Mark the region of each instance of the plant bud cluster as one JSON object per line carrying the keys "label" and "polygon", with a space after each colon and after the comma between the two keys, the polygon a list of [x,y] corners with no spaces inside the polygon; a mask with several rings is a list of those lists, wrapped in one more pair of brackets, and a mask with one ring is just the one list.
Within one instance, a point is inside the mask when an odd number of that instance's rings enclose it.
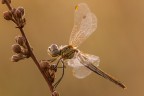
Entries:
{"label": "plant bud cluster", "polygon": [[[12,21],[18,26],[15,28],[19,28],[22,33],[22,31],[21,30],[24,26],[26,23],[26,19],[24,17],[25,13],[25,9],[23,7],[13,8],[12,8],[10,4],[11,4],[11,0],[1,0],[2,5],[3,4],[6,4],[9,9],[9,11],[7,11],[3,12],[3,16],[5,20]],[[32,53],[28,46],[29,45],[26,45],[27,42],[25,37],[23,37],[25,35],[22,34],[23,36],[17,36],[15,38],[16,43],[12,45],[12,49],[15,54],[11,57],[11,61],[13,62],[17,62],[26,58],[29,58],[30,57]],[[59,64],[50,64],[54,61],[52,59],[51,63],[49,60],[42,60],[39,62],[40,66],[40,67],[44,74],[47,78],[49,82],[53,85],[56,75],[55,77],[57,70],[57,65]],[[60,51],[57,45],[55,44],[53,44],[49,47],[48,51],[51,55],[51,56],[55,57],[59,56],[60,52]],[[59,96],[59,93],[57,91],[53,91],[52,94],[52,96]]]}
{"label": "plant bud cluster", "polygon": [[16,42],[16,44],[13,44],[12,47],[13,52],[15,53],[17,54],[15,54],[11,57],[11,61],[15,62],[19,62],[17,61],[21,60],[25,58],[29,58],[30,56],[29,52],[28,51],[27,47],[25,43],[26,42],[24,37],[20,36],[16,36],[15,38]]}
{"label": "plant bud cluster", "polygon": [[[4,19],[7,20],[11,20],[16,23],[17,27],[19,28],[23,28],[26,23],[26,19],[24,18],[25,12],[23,7],[19,7],[15,9],[14,7],[13,9],[9,11],[5,11],[3,14]],[[2,1],[4,2],[6,0]]]}

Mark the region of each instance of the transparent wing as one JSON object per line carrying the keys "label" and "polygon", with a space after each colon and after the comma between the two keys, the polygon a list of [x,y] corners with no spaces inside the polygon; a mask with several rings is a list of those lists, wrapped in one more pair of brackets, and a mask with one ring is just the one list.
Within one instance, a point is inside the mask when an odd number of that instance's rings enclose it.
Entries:
{"label": "transparent wing", "polygon": [[85,3],[81,3],[77,5],[75,9],[74,20],[74,24],[70,37],[69,44],[75,46],[73,47],[77,47],[85,40],[96,30],[97,26],[97,19],[95,15],[93,14]]}
{"label": "transparent wing", "polygon": [[[103,71],[99,68],[97,67],[99,63],[99,59],[98,57],[96,61],[96,58],[93,58],[93,55],[85,54],[79,54],[78,58],[79,56],[79,60],[81,63],[82,64],[89,69],[95,73],[96,73],[104,78],[109,80],[119,86],[123,88],[126,88],[126,86],[122,83],[108,74]],[[94,67],[94,62],[95,62],[96,65]],[[91,61],[95,61],[93,62]]]}
{"label": "transparent wing", "polygon": [[79,52],[77,56],[78,59],[82,65],[87,66],[90,64],[92,64],[94,66],[98,67],[99,65],[100,60],[98,56],[88,54],[80,52]]}
{"label": "transparent wing", "polygon": [[71,66],[73,69],[73,75],[78,78],[81,79],[87,77],[89,75],[91,74],[89,73],[93,72],[84,66],[84,65],[88,63],[86,62],[90,62],[96,66],[100,65],[99,64],[99,57],[93,55],[85,54],[85,57],[83,57],[88,59],[85,61],[79,60],[82,58],[80,56],[82,55],[78,53],[78,54],[75,55],[74,58],[73,58],[69,60],[67,61],[69,62],[67,62],[69,66]]}

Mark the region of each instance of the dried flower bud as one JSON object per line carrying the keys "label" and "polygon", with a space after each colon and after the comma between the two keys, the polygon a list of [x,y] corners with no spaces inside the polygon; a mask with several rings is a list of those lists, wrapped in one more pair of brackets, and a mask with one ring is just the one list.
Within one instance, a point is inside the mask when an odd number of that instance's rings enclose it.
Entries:
{"label": "dried flower bud", "polygon": [[15,13],[16,9],[17,8],[12,8],[11,12],[14,13]]}
{"label": "dried flower bud", "polygon": [[11,3],[11,0],[3,0],[1,1],[3,5],[4,4],[6,3],[6,1],[9,3]]}
{"label": "dried flower bud", "polygon": [[54,83],[55,79],[55,78],[50,77],[52,76],[48,77],[50,76],[46,74],[48,78],[48,80],[52,83]]}
{"label": "dried flower bud", "polygon": [[22,14],[20,10],[16,9],[14,13],[17,18],[22,18]]}
{"label": "dried flower bud", "polygon": [[21,53],[21,48],[19,44],[13,44],[12,47],[13,52],[17,53]]}
{"label": "dried flower bud", "polygon": [[17,43],[22,46],[24,46],[26,41],[25,42],[25,38],[21,36],[17,36],[15,37],[16,43]]}
{"label": "dried flower bud", "polygon": [[23,26],[26,24],[26,19],[24,17],[22,20]]}
{"label": "dried flower bud", "polygon": [[50,69],[55,71],[56,73],[57,69],[57,64],[52,64],[50,67]]}
{"label": "dried flower bud", "polygon": [[9,20],[13,19],[12,18],[12,13],[9,11],[7,11],[3,13],[3,15],[4,19]]}
{"label": "dried flower bud", "polygon": [[55,90],[52,94],[52,96],[59,96],[59,93],[56,91]]}
{"label": "dried flower bud", "polygon": [[24,8],[23,7],[19,7],[16,9],[20,11],[22,16],[24,16]]}
{"label": "dried flower bud", "polygon": [[22,54],[24,55],[28,55],[29,54],[28,49],[22,48]]}
{"label": "dried flower bud", "polygon": [[40,63],[40,67],[43,69],[49,69],[50,66],[48,62],[46,61],[41,60]]}
{"label": "dried flower bud", "polygon": [[20,60],[26,58],[21,54],[16,54],[12,56],[11,59],[12,62],[18,62]]}
{"label": "dried flower bud", "polygon": [[49,75],[50,73],[51,78],[55,78],[55,71],[53,70],[49,70]]}

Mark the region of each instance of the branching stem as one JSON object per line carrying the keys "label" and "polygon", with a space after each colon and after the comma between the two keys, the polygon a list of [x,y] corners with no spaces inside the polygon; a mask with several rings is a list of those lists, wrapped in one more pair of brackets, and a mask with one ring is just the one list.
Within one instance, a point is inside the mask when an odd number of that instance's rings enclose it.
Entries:
{"label": "branching stem", "polygon": [[[17,27],[20,31],[22,36],[24,37],[26,41],[26,45],[30,54],[30,56],[38,68],[45,79],[50,89],[51,93],[53,93],[55,91],[53,86],[52,85],[52,84],[48,79],[45,73],[40,66],[40,65],[36,57],[31,49],[30,45],[27,38],[23,29],[23,27],[20,27],[18,24],[17,20],[12,19],[12,21],[19,27]],[[10,11],[12,10],[12,6],[10,4],[8,0],[5,0],[5,3]]]}

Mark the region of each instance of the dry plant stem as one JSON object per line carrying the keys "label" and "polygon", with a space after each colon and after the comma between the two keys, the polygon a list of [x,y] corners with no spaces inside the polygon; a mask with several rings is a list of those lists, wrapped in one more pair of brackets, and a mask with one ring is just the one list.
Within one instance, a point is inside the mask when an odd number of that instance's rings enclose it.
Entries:
{"label": "dry plant stem", "polygon": [[6,4],[9,10],[12,10],[12,8],[8,1],[6,0],[5,0],[5,4]]}
{"label": "dry plant stem", "polygon": [[[27,47],[29,52],[30,52],[30,56],[34,62],[37,66],[41,73],[45,79],[49,87],[51,92],[54,92],[55,91],[53,86],[52,85],[52,84],[48,79],[45,73],[41,68],[39,63],[31,49],[30,45],[24,32],[23,28],[22,28],[18,26],[19,29],[23,37],[25,38]],[[9,10],[12,10],[12,8],[8,1],[6,0],[5,1],[5,2]],[[11,20],[15,23],[16,23],[17,26],[19,24],[13,20]]]}
{"label": "dry plant stem", "polygon": [[19,28],[22,35],[26,40],[26,44],[30,53],[30,55],[32,59],[35,63],[42,74],[45,79],[46,80],[51,92],[55,91],[54,90],[54,89],[51,82],[47,79],[47,77],[44,72],[43,70],[42,72],[42,70],[39,63],[31,49],[26,36],[25,35],[24,30],[21,28]]}

